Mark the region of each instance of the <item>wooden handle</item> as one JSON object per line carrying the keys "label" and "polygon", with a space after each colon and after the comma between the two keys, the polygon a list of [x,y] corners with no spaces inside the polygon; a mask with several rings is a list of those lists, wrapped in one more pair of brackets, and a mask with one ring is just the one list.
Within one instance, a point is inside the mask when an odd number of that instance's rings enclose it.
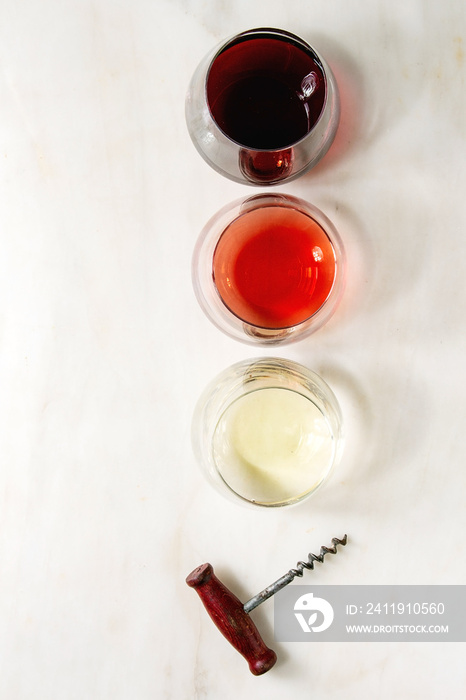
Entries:
{"label": "wooden handle", "polygon": [[187,584],[196,590],[210,616],[217,627],[225,637],[247,661],[251,672],[255,675],[260,675],[271,669],[277,660],[275,652],[266,646],[250,616],[244,612],[243,605],[237,597],[215,576],[212,566],[208,563],[200,566],[190,573],[186,579]]}

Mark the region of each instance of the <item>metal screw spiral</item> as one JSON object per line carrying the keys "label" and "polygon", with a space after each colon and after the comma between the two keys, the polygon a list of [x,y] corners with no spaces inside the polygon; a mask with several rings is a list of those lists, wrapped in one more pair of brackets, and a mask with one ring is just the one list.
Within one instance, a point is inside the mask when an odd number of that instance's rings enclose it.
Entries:
{"label": "metal screw spiral", "polygon": [[336,538],[332,538],[333,547],[329,547],[321,546],[319,556],[309,552],[308,558],[308,562],[301,561],[297,563],[297,568],[289,570],[289,574],[295,577],[302,577],[304,569],[310,570],[314,570],[314,562],[323,563],[325,555],[330,553],[335,555],[337,552],[337,545],[345,546],[347,542],[347,536],[346,533],[342,539]]}
{"label": "metal screw spiral", "polygon": [[311,553],[308,556],[308,562],[297,562],[297,568],[289,570],[286,574],[245,603],[243,608],[246,613],[250,612],[260,604],[290,583],[296,576],[302,577],[304,569],[313,570],[315,561],[323,563],[325,555],[330,553],[337,554],[337,545],[345,546],[347,542],[347,537],[346,533],[342,539],[336,538],[332,538],[333,547],[328,547],[322,546],[319,555]]}

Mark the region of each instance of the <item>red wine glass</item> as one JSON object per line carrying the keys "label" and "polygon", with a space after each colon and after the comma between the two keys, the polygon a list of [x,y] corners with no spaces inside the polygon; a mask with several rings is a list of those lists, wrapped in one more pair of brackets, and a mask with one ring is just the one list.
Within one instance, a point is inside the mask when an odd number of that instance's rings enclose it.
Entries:
{"label": "red wine glass", "polygon": [[231,38],[210,52],[200,63],[191,80],[186,99],[186,120],[191,139],[204,160],[218,172],[236,182],[261,186],[272,185],[295,179],[316,165],[328,150],[334,138],[339,120],[339,97],[336,81],[324,58],[304,40],[284,30],[269,28],[260,28],[246,31]]}

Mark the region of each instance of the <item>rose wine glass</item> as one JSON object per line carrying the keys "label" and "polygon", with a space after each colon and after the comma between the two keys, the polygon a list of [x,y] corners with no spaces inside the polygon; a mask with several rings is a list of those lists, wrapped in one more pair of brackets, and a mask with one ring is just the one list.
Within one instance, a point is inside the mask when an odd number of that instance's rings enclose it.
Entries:
{"label": "rose wine glass", "polygon": [[271,28],[259,28],[246,31],[231,38],[214,49],[201,61],[192,78],[186,98],[186,120],[191,139],[204,160],[219,173],[232,180],[244,184],[267,186],[295,179],[316,165],[330,147],[337,129],[340,111],[337,84],[329,67],[321,55],[301,38],[284,30]]}
{"label": "rose wine glass", "polygon": [[192,263],[193,286],[198,301],[205,314],[216,327],[231,337],[248,344],[271,345],[290,342],[306,337],[320,328],[332,316],[341,298],[344,286],[345,256],[342,241],[335,227],[322,211],[307,201],[286,194],[266,192],[236,200],[225,206],[209,220],[200,234],[195,246]]}

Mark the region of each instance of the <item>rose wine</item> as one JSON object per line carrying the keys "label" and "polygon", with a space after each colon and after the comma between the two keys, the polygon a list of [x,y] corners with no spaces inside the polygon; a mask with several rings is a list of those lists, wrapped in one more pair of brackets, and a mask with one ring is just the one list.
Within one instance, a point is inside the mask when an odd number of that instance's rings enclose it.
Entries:
{"label": "rose wine", "polygon": [[218,240],[213,257],[213,280],[219,295],[225,306],[242,321],[252,326],[267,329],[290,328],[308,319],[318,311],[327,299],[333,287],[337,271],[335,251],[325,230],[310,215],[299,210],[279,205],[266,205],[243,213],[227,226]]}
{"label": "rose wine", "polygon": [[207,101],[212,117],[222,131],[232,140],[244,147],[257,150],[285,148],[297,142],[307,135],[318,120],[324,106],[326,89],[323,69],[318,58],[311,49],[291,36],[263,30],[250,37],[244,35],[226,46],[213,61],[207,79]]}
{"label": "rose wine", "polygon": [[256,502],[269,505],[278,504],[282,501],[299,498],[319,485],[328,472],[333,460],[335,444],[330,426],[318,407],[310,400],[298,392],[289,389],[272,387],[254,391],[241,397],[228,407],[219,420],[213,439],[213,447],[217,468],[223,479],[233,491],[242,497]]}

